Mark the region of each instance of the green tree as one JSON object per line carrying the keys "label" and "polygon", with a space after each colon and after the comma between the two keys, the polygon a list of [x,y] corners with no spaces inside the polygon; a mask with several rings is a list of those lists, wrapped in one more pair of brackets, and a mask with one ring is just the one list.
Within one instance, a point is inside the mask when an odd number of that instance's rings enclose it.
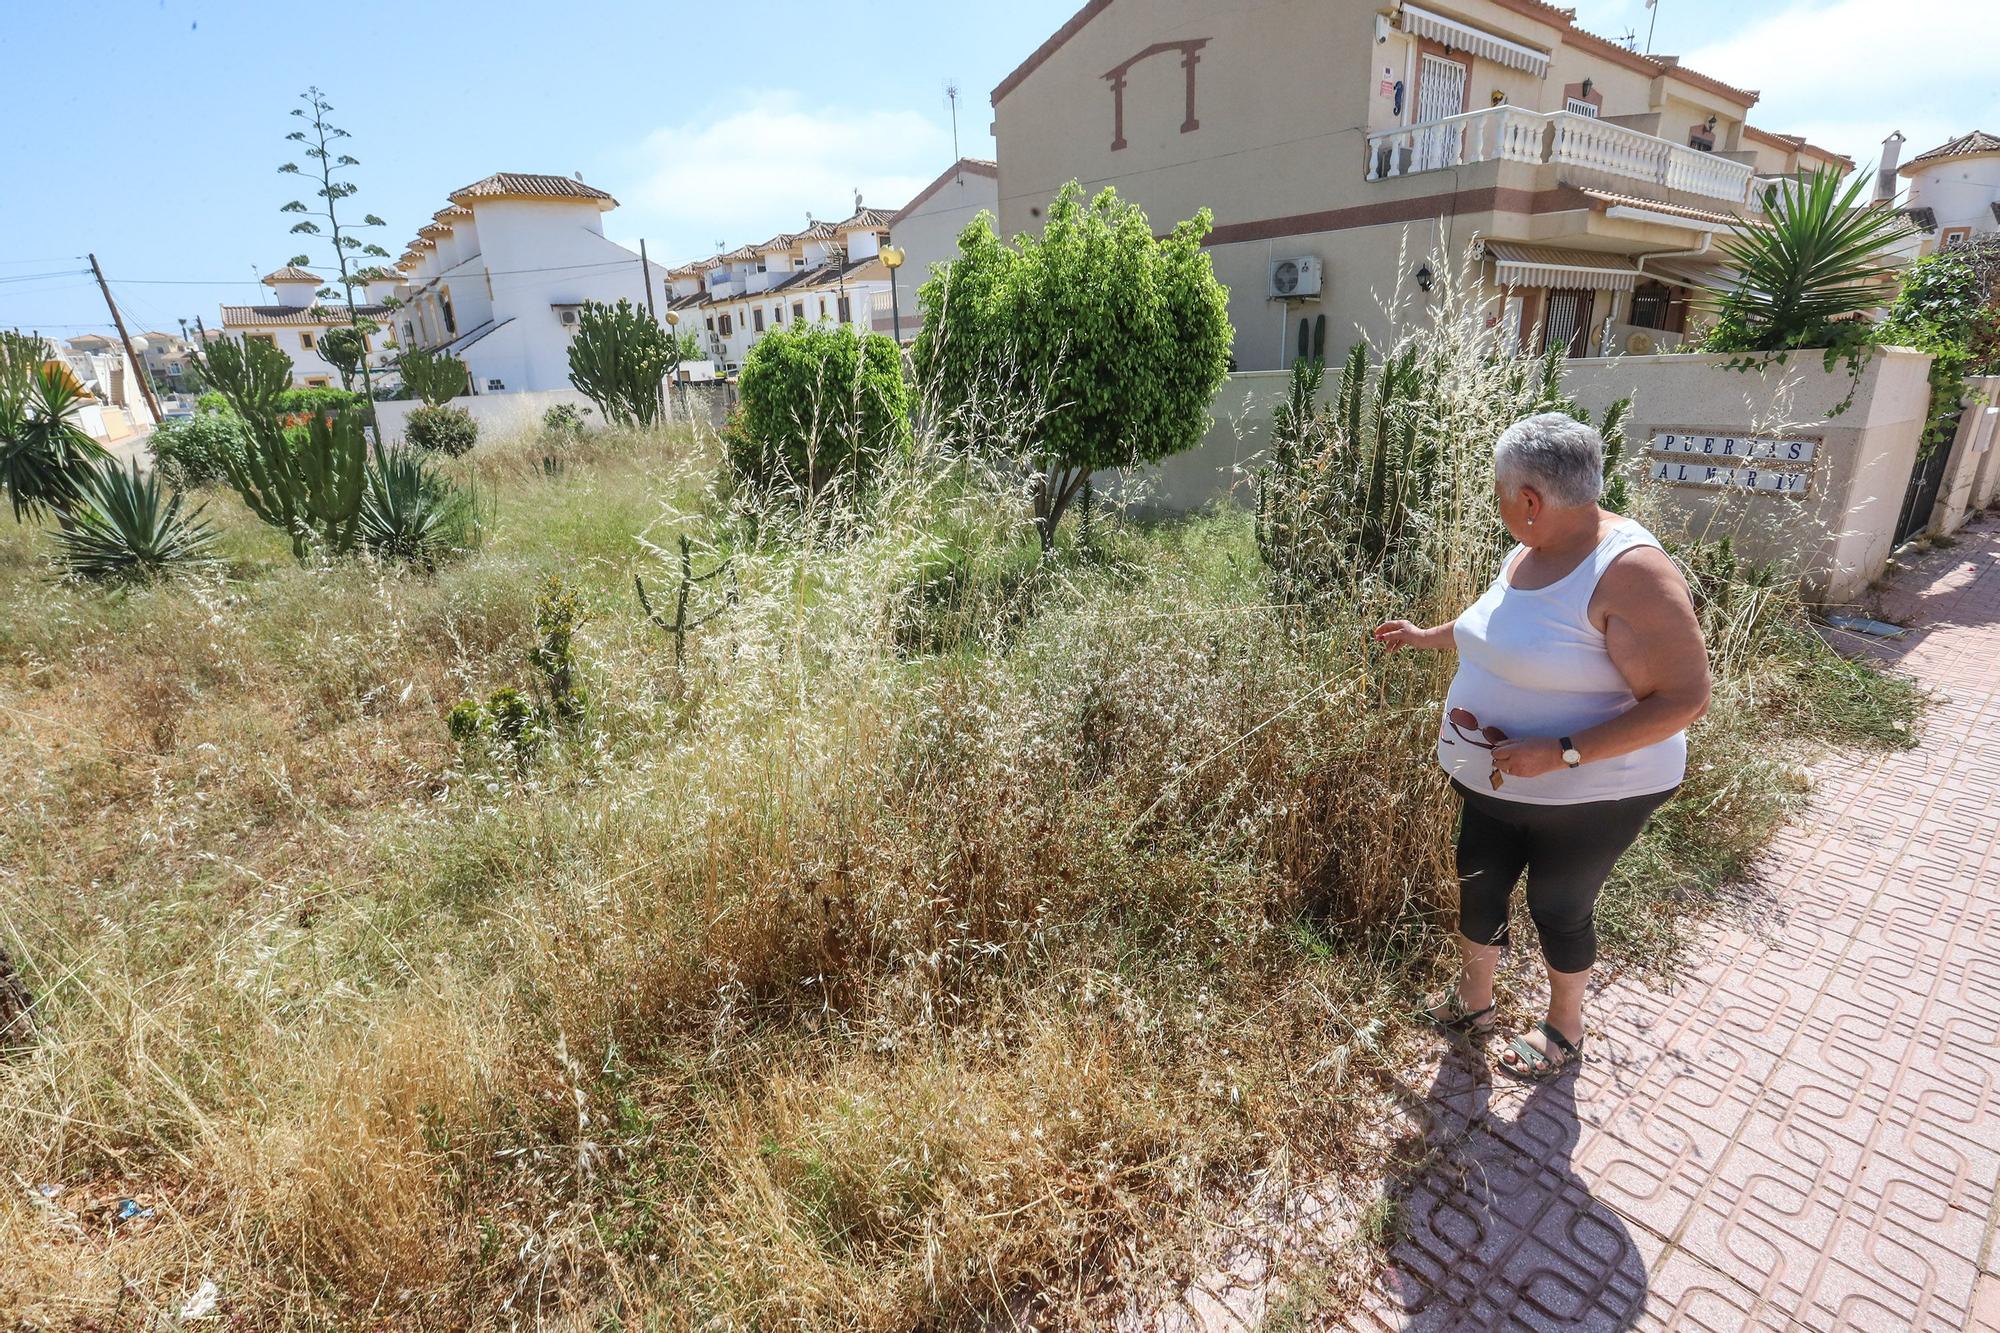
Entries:
{"label": "green tree", "polygon": [[1089,201],[1073,181],[1052,201],[1041,236],[1023,235],[1010,248],[999,242],[984,214],[961,234],[959,258],[937,270],[918,295],[925,322],[913,352],[918,375],[943,425],[990,437],[993,423],[1020,419],[1020,404],[1032,404],[1025,448],[1037,525],[1044,548],[1052,546],[1062,515],[1096,469],[1151,463],[1198,444],[1209,427],[1209,406],[1227,371],[1232,336],[1226,295],[1201,244],[1212,223],[1207,209],[1158,238],[1143,212],[1108,188]]}
{"label": "green tree", "polygon": [[354,378],[359,375],[366,377],[367,337],[380,329],[372,320],[356,319],[352,325],[329,330],[319,338],[318,350],[322,358],[332,365],[340,377],[343,390],[352,391]]}
{"label": "green tree", "polygon": [[1969,251],[1942,251],[1918,260],[1904,275],[1898,299],[1875,335],[1884,345],[1905,345],[1933,354],[1928,376],[1933,396],[1922,446],[1926,453],[1947,445],[1960,416],[1968,376],[1992,373],[2000,366],[2000,306]]}
{"label": "green tree", "polygon": [[815,494],[837,477],[865,483],[881,457],[908,441],[909,397],[897,345],[887,335],[860,333],[846,325],[830,327],[796,322],[767,334],[752,347],[741,374],[742,420],[729,437],[730,464],[739,476],[759,484],[787,482]]}
{"label": "green tree", "polygon": [[615,306],[592,302],[584,304],[569,350],[570,382],[593,401],[611,424],[650,426],[658,422],[665,407],[665,383],[689,354],[699,355],[693,334],[676,335],[622,297]]}
{"label": "green tree", "polygon": [[405,387],[428,407],[437,408],[466,393],[470,384],[469,369],[463,360],[447,352],[434,352],[413,347],[402,354],[398,363]]}
{"label": "green tree", "polygon": [[[315,85],[299,96],[306,106],[292,109],[291,116],[309,121],[309,127],[287,133],[286,140],[305,145],[304,154],[312,163],[306,171],[289,161],[278,169],[281,174],[300,174],[319,181],[317,210],[296,199],[284,204],[280,212],[304,215],[290,230],[296,235],[325,238],[330,247],[331,257],[340,274],[341,292],[327,286],[316,294],[325,300],[344,294],[351,328],[359,335],[362,323],[354,293],[359,275],[349,261],[362,257],[390,258],[387,250],[376,244],[365,243],[352,234],[358,224],[341,222],[339,204],[359,191],[346,174],[361,163],[356,158],[333,147],[351,135],[326,119],[335,108]],[[372,378],[364,354],[358,359],[364,396],[373,400]],[[381,218],[365,213],[359,228],[378,228],[386,225]],[[311,255],[295,255],[291,262],[302,267],[310,265]]]}

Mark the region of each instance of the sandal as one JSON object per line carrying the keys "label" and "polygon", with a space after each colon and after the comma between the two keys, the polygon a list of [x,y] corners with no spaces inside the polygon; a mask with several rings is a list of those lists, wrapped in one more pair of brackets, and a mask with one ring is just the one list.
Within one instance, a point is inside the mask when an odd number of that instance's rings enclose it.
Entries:
{"label": "sandal", "polygon": [[[1510,1039],[1509,1047],[1495,1062],[1496,1067],[1507,1074],[1530,1083],[1547,1082],[1582,1060],[1582,1037],[1573,1043],[1544,1020],[1538,1026],[1551,1050],[1561,1052],[1553,1060],[1548,1052],[1537,1050],[1518,1034]],[[1516,1059],[1511,1064],[1506,1057],[1511,1054]]]}
{"label": "sandal", "polygon": [[1465,1008],[1455,987],[1440,998],[1427,1004],[1423,1012],[1432,1024],[1448,1031],[1477,1036],[1489,1034],[1495,1025],[1493,1002],[1475,1011]]}

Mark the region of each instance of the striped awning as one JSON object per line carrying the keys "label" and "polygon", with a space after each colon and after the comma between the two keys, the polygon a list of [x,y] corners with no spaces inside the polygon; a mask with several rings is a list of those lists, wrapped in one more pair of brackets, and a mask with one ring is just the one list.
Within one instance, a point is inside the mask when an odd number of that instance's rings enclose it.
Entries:
{"label": "striped awning", "polygon": [[1616,254],[1494,241],[1485,242],[1485,254],[1495,262],[1495,284],[1504,287],[1577,287],[1610,290],[1633,290],[1639,275],[1631,259]]}
{"label": "striped awning", "polygon": [[1412,4],[1404,4],[1401,9],[1404,31],[1410,35],[1430,38],[1452,48],[1494,61],[1504,66],[1528,72],[1539,78],[1546,77],[1550,58],[1547,53],[1485,31],[1468,23],[1441,15]]}
{"label": "striped awning", "polygon": [[1648,273],[1670,283],[1686,287],[1718,292],[1728,292],[1742,285],[1741,275],[1733,268],[1723,264],[1676,263],[1668,261],[1648,264]]}

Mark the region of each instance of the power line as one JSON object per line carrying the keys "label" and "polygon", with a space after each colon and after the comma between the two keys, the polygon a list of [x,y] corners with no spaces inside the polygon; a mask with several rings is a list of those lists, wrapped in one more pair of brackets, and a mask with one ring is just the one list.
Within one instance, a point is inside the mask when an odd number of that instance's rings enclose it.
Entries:
{"label": "power line", "polygon": [[[509,270],[473,269],[465,275],[469,277],[482,275],[495,277],[522,274],[598,269],[621,268],[637,262],[637,255],[628,260],[603,261],[586,264],[532,267]],[[159,279],[138,279],[122,278],[120,284],[165,285],[241,286],[262,286],[257,280],[232,279],[222,280]],[[408,283],[413,280],[399,274],[398,281]],[[328,283],[338,284],[339,278],[327,278]],[[355,285],[367,285],[364,280]]]}

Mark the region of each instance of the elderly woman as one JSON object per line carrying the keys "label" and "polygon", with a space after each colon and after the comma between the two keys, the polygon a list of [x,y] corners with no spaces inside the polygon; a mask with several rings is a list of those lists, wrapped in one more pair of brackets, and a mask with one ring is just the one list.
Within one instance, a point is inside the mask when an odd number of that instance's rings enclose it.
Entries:
{"label": "elderly woman", "polygon": [[1517,422],[1495,445],[1496,496],[1502,522],[1516,541],[1490,588],[1453,621],[1428,628],[1391,620],[1373,632],[1387,648],[1456,649],[1460,664],[1447,694],[1437,753],[1463,805],[1455,859],[1460,888],[1458,985],[1428,1005],[1431,1019],[1454,1030],[1481,1036],[1493,1028],[1494,981],[1500,948],[1508,942],[1509,899],[1524,869],[1528,909],[1540,938],[1551,991],[1545,1020],[1501,1052],[1503,1071],[1542,1082],[1582,1058],[1582,999],[1595,957],[1594,904],[1612,866],[1684,778],[1687,726],[1706,709],[1709,691],[1706,650],[1686,583],[1649,531],[1600,506],[1604,445],[1596,431],[1563,414],[1547,413]]}

